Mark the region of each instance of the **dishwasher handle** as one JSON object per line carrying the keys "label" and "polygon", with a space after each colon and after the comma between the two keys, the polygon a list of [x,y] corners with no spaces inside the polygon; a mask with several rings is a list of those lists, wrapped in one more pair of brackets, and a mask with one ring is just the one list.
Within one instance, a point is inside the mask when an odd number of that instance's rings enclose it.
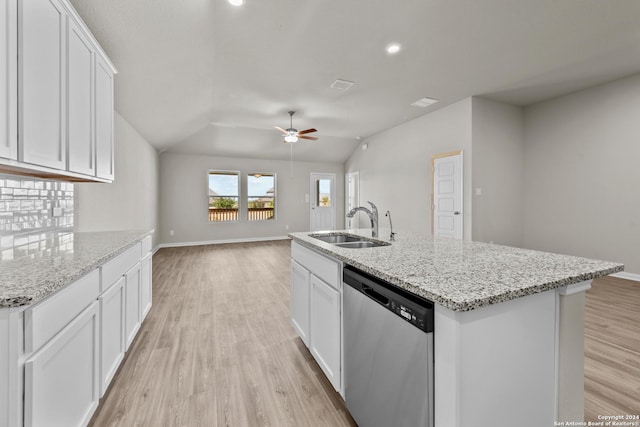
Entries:
{"label": "dishwasher handle", "polygon": [[362,292],[366,295],[372,299],[376,300],[379,303],[384,306],[388,306],[390,302],[388,298],[381,294],[377,292],[371,287],[363,283],[362,286]]}

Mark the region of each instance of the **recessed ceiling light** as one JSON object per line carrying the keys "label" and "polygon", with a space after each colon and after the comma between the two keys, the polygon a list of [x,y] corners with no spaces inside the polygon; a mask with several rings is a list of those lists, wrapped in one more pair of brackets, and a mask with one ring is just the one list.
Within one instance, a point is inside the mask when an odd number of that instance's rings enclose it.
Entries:
{"label": "recessed ceiling light", "polygon": [[388,54],[394,54],[398,53],[401,49],[401,45],[398,43],[392,43],[388,45],[387,44],[386,50]]}
{"label": "recessed ceiling light", "polygon": [[430,98],[424,97],[411,104],[411,106],[413,106],[421,108],[425,108],[437,102],[438,102],[438,100]]}
{"label": "recessed ceiling light", "polygon": [[228,0],[229,3],[234,6],[240,6],[244,4],[244,0]]}

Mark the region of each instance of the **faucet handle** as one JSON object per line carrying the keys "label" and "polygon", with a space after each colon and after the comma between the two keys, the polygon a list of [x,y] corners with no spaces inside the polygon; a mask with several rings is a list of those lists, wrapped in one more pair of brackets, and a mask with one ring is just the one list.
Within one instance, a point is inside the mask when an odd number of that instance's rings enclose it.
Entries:
{"label": "faucet handle", "polygon": [[370,201],[367,201],[367,204],[368,202],[371,206],[373,210],[377,212],[377,208],[375,204]]}

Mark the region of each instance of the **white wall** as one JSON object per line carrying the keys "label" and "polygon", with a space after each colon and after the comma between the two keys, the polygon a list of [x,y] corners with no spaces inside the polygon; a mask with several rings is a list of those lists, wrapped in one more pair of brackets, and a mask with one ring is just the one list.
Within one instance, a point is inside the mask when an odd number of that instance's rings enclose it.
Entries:
{"label": "white wall", "polygon": [[[472,240],[490,242],[512,246],[523,247],[524,159],[524,116],[522,108],[481,98],[474,97],[472,101],[472,142],[473,146],[472,179],[473,191]],[[481,195],[476,194],[476,189],[480,189]]]}
{"label": "white wall", "polygon": [[[310,172],[336,173],[336,228],[344,228],[344,169],[342,164],[303,162],[293,162],[293,178],[291,174],[291,165],[289,161],[251,159],[164,153],[160,156],[160,185],[162,192],[160,199],[160,225],[159,236],[162,243],[169,244],[284,237],[290,232],[305,231],[309,230],[310,208],[304,197],[310,192]],[[247,173],[264,172],[276,172],[276,219],[272,221],[244,221],[229,223],[209,223],[208,218],[208,201],[207,178],[210,169],[232,170],[241,172],[242,178],[241,193],[245,187]],[[174,236],[169,235],[170,230],[174,230]]]}
{"label": "white wall", "polygon": [[632,77],[620,80],[532,106],[525,110],[525,187],[524,210],[524,245],[531,248],[622,262],[628,272],[640,274],[640,74]]}
{"label": "white wall", "polygon": [[158,176],[159,168],[158,153],[129,123],[116,112],[114,123],[115,161],[115,180],[112,184],[90,183],[75,184],[75,201],[74,210],[76,231],[102,231],[140,229],[155,229],[154,246],[158,241]]}
{"label": "white wall", "polygon": [[[380,226],[388,226],[383,213],[390,209],[396,231],[404,230],[426,236],[431,234],[431,222],[430,193],[431,189],[430,162],[433,155],[462,149],[464,153],[464,235],[467,240],[471,238],[471,106],[471,98],[466,99],[372,136],[363,141],[369,148],[364,152],[359,146],[345,163],[345,172],[360,171],[360,204],[365,206],[368,199],[376,204],[380,212]],[[361,220],[359,224],[364,225],[366,221]]]}

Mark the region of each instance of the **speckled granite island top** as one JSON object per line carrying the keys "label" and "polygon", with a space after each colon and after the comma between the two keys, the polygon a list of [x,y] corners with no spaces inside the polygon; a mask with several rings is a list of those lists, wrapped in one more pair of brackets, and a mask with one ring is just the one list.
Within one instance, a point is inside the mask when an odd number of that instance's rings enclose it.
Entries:
{"label": "speckled granite island top", "polygon": [[[391,245],[371,248],[353,249],[339,247],[308,236],[315,233],[289,233],[292,239],[300,244],[326,254],[454,311],[467,311],[482,307],[592,279],[624,270],[623,264],[477,242],[465,241],[442,238],[430,239],[423,237],[398,235]],[[370,230],[332,232],[371,236]],[[390,235],[381,230],[379,235],[386,237]]]}
{"label": "speckled granite island top", "polygon": [[73,282],[127,249],[146,236],[154,231],[110,231],[108,232],[85,232],[52,234],[46,243],[42,245],[43,249],[34,251],[25,256],[10,260],[4,260],[0,262],[0,308],[25,306],[40,301],[57,290]]}

